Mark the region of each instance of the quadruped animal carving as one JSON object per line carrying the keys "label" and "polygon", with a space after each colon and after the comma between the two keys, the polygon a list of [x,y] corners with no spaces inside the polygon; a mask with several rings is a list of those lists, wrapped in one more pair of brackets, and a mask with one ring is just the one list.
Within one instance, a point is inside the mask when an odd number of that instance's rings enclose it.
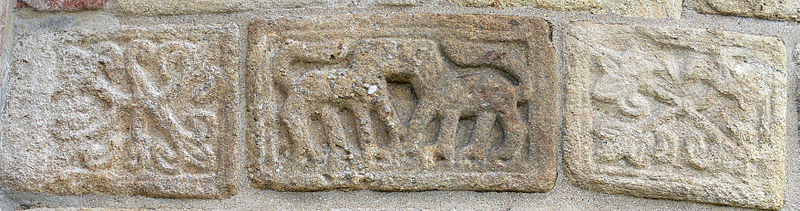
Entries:
{"label": "quadruped animal carving", "polygon": [[[527,174],[539,168],[550,169],[551,140],[555,118],[549,100],[554,100],[557,80],[545,79],[553,75],[551,46],[534,44],[548,42],[539,30],[547,31],[536,21],[499,17],[496,24],[480,34],[470,34],[474,23],[466,16],[423,16],[430,22],[409,21],[411,17],[377,17],[373,20],[348,17],[298,23],[311,29],[294,27],[293,20],[257,21],[250,26],[250,48],[247,83],[249,124],[248,135],[253,141],[248,143],[254,180],[259,186],[282,190],[367,189],[388,190],[427,190],[438,186],[441,178],[461,178],[459,172],[472,172],[468,178],[477,178],[487,174],[502,174],[498,179],[551,177],[550,170]],[[462,178],[443,183],[447,186],[473,190],[495,189],[488,186],[500,187],[505,190],[540,190],[545,183],[531,183],[522,185],[500,184],[474,184]],[[404,24],[423,24],[418,31],[408,31]],[[462,19],[467,25],[450,24],[446,22]],[[395,21],[379,21],[385,18],[401,18]],[[311,34],[306,30],[319,28]]]}

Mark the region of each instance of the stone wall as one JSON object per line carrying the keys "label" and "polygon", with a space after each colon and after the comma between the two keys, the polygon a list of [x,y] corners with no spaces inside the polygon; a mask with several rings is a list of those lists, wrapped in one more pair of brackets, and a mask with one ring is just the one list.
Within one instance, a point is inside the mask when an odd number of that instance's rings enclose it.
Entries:
{"label": "stone wall", "polygon": [[746,209],[800,209],[800,144],[797,126],[797,74],[800,63],[800,3],[772,0],[193,0],[8,0],[0,2],[2,67],[0,131],[0,210],[109,208],[244,210],[299,209],[504,209],[537,210]]}

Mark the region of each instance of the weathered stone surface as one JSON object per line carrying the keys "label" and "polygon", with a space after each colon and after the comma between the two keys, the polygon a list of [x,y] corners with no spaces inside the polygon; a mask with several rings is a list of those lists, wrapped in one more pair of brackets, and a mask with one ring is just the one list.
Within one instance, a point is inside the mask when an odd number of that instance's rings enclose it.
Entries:
{"label": "weathered stone surface", "polygon": [[540,19],[487,15],[402,14],[390,16],[368,15],[312,17],[296,20],[255,21],[250,25],[247,94],[249,157],[252,181],[259,187],[278,190],[303,191],[334,189],[367,189],[389,191],[416,190],[460,190],[547,191],[553,187],[556,174],[557,101],[558,79],[548,23]]}
{"label": "weathered stone surface", "polygon": [[34,208],[32,209],[28,209],[28,211],[149,211],[153,210],[166,211],[179,211],[198,210],[202,210],[200,209],[166,209],[162,208],[156,209],[147,209],[125,208]]}
{"label": "weathered stone surface", "polygon": [[680,18],[681,14],[681,0],[448,0],[461,5],[483,7],[487,6],[504,7],[512,7],[525,6],[542,8],[561,11],[587,11],[592,13],[605,14],[616,14],[626,16],[642,17],[661,18]]}
{"label": "weathered stone surface", "polygon": [[200,209],[166,209],[162,208],[156,209],[147,209],[125,208],[34,208],[32,209],[28,209],[28,211],[150,211],[154,210],[165,211],[179,211],[198,210],[202,210]]}
{"label": "weathered stone surface", "polygon": [[143,28],[121,27],[98,31],[67,31],[19,32],[7,79],[7,103],[3,111],[0,150],[0,182],[19,191],[33,191],[60,194],[81,194],[99,192],[115,194],[140,194],[159,197],[181,197],[222,198],[235,193],[235,179],[232,173],[235,161],[232,155],[236,141],[237,117],[235,113],[237,101],[238,31],[237,27],[190,27],[162,25]]}
{"label": "weathered stone surface", "polygon": [[565,170],[568,177],[577,186],[608,193],[620,193],[646,197],[677,199],[770,209],[780,208],[783,204],[785,176],[785,120],[787,100],[785,72],[786,54],[783,44],[779,39],[726,32],[686,29],[615,25],[600,25],[578,22],[569,27],[566,40],[568,68],[565,118],[566,136],[564,147]]}
{"label": "weathered stone surface", "polygon": [[26,5],[32,7],[38,11],[69,11],[90,10],[102,8],[106,4],[107,0],[20,0]]}
{"label": "weathered stone surface", "polygon": [[215,13],[241,11],[246,9],[245,4],[244,6],[245,0],[177,0],[163,1],[141,0],[122,0],[113,2],[108,6],[125,14],[134,15],[173,15],[184,14],[207,13]]}
{"label": "weathered stone surface", "polygon": [[345,7],[358,5],[362,6],[371,5],[400,6],[410,6],[424,4],[434,4],[441,0],[198,0],[179,0],[163,1],[141,0],[124,0],[113,2],[111,6],[115,10],[128,15],[167,15],[190,14],[217,13],[244,11],[256,9],[293,8],[330,6],[337,7]]}
{"label": "weathered stone surface", "polygon": [[765,19],[782,20],[787,20],[800,21],[800,1],[784,0],[699,0],[697,3],[697,10],[704,13],[743,16],[756,17]]}
{"label": "weathered stone surface", "polygon": [[[7,34],[9,34],[7,30],[8,26],[9,3],[8,1],[0,2],[0,61],[5,61],[6,55],[4,52],[6,45],[6,38]],[[5,75],[5,68],[0,68],[0,75]],[[2,87],[3,83],[0,79],[0,87]]]}
{"label": "weathered stone surface", "polygon": [[379,5],[398,6],[410,6],[421,5],[427,3],[437,3],[441,0],[375,0],[375,4]]}
{"label": "weathered stone surface", "polygon": [[10,199],[7,195],[8,188],[0,188],[0,210],[18,210],[20,207],[18,203]]}
{"label": "weathered stone surface", "polygon": [[[29,209],[29,211],[141,211],[154,210],[152,209],[135,209],[115,208],[32,208],[34,209]],[[166,210],[164,209],[158,209],[161,210]]]}

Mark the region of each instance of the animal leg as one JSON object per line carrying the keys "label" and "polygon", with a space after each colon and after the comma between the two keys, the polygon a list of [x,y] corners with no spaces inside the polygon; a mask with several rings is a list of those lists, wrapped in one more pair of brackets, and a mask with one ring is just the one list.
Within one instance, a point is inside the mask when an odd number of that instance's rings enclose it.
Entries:
{"label": "animal leg", "polygon": [[421,150],[424,145],[424,135],[423,131],[425,130],[427,125],[434,119],[435,115],[433,109],[421,107],[426,105],[424,103],[420,103],[422,106],[418,106],[416,110],[413,117],[409,122],[409,126],[405,132],[406,142],[410,144],[411,151],[414,151],[418,153],[422,156],[421,159],[426,159],[424,154]]}
{"label": "animal leg", "polygon": [[[389,137],[393,144],[399,143],[402,136],[405,131],[402,129],[402,125],[391,103],[388,102],[388,97],[378,102],[378,107],[379,111],[377,112],[380,119],[384,121],[386,125],[389,130]],[[388,96],[388,93],[385,94]]]}
{"label": "animal leg", "polygon": [[375,139],[370,116],[370,110],[365,105],[356,103],[352,103],[350,107],[355,115],[359,126],[359,137],[362,149],[364,149],[364,154],[367,159],[371,159],[375,158],[378,154],[378,147]]}
{"label": "animal leg", "polygon": [[350,147],[346,141],[346,132],[342,125],[342,121],[339,115],[338,116],[337,108],[329,105],[330,106],[324,106],[321,113],[321,117],[328,135],[327,139],[328,138],[331,150],[331,153],[334,153],[336,148],[341,148],[344,152],[347,159],[352,159],[352,151]]}
{"label": "animal leg", "polygon": [[440,124],[440,128],[438,140],[438,151],[445,160],[455,161],[455,138],[457,130],[460,113],[457,111],[447,110],[449,111],[444,111],[441,123]]}
{"label": "animal leg", "polygon": [[486,159],[486,152],[489,146],[489,138],[492,126],[496,118],[496,114],[489,112],[481,112],[478,116],[475,125],[475,129],[468,152],[471,157],[478,160],[482,161]]}
{"label": "animal leg", "polygon": [[527,132],[525,124],[521,119],[518,109],[515,107],[515,103],[504,110],[507,112],[501,112],[500,116],[504,132],[505,142],[504,144],[506,148],[499,149],[493,157],[503,160],[510,160],[518,157],[518,156],[522,150],[523,145],[527,136]]}
{"label": "animal leg", "polygon": [[323,159],[321,154],[314,142],[311,138],[308,130],[310,125],[309,115],[310,115],[303,99],[295,94],[287,98],[287,102],[281,115],[283,121],[288,128],[290,139],[294,141],[297,145],[297,151],[300,153],[304,153],[311,158],[314,163],[322,163]]}

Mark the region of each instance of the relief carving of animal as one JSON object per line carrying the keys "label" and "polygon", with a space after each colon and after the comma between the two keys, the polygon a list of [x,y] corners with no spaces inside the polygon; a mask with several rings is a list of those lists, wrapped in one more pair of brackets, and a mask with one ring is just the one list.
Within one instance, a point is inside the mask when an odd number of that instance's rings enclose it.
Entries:
{"label": "relief carving of animal", "polygon": [[[525,78],[520,76],[527,66],[526,54],[524,50],[503,46],[491,46],[473,43],[446,40],[442,43],[444,54],[453,64],[449,67],[445,66],[442,56],[433,57],[431,63],[440,63],[442,68],[429,68],[419,73],[417,94],[421,100],[409,125],[408,137],[420,147],[422,142],[419,132],[436,117],[440,120],[439,134],[436,147],[424,150],[424,159],[430,162],[437,158],[453,161],[459,159],[455,147],[455,141],[459,118],[467,116],[478,116],[468,151],[471,157],[481,160],[492,159],[510,160],[520,155],[527,136],[526,124],[521,118],[517,105],[525,102],[527,90],[518,85]],[[495,150],[490,156],[486,156],[489,145],[489,133],[497,117],[501,121],[505,139],[504,148]]]}
{"label": "relief carving of animal", "polygon": [[[332,105],[352,110],[359,124],[359,140],[368,158],[375,158],[381,150],[376,144],[375,136],[369,116],[371,111],[375,111],[387,126],[391,142],[396,143],[406,140],[403,144],[414,152],[421,153],[424,160],[431,160],[435,154],[448,160],[455,160],[455,138],[459,118],[463,116],[478,116],[478,121],[470,150],[471,156],[481,159],[487,158],[489,131],[498,117],[503,125],[506,149],[495,150],[491,157],[506,160],[518,156],[527,137],[527,130],[516,105],[525,102],[527,90],[518,85],[521,80],[518,76],[526,67],[525,52],[517,49],[500,47],[488,48],[463,43],[451,44],[460,49],[447,51],[455,67],[447,67],[439,45],[432,40],[388,38],[360,40],[352,51],[352,61],[347,68],[317,69],[300,74],[290,67],[292,62],[302,62],[324,64],[336,64],[349,57],[351,44],[341,41],[318,43],[306,43],[289,40],[283,46],[284,51],[274,61],[278,67],[274,74],[277,84],[288,94],[281,117],[289,129],[290,137],[301,151],[317,162],[323,162],[321,149],[311,140],[309,132],[309,117],[313,112],[308,110],[308,105],[319,104]],[[419,100],[408,128],[404,128],[389,101],[387,81],[396,81],[410,83]],[[436,147],[423,149],[421,130],[436,118],[441,119]],[[331,137],[345,137],[336,115],[327,114],[336,111],[329,108],[323,108],[321,112],[327,128],[334,128]]]}
{"label": "relief carving of animal", "polygon": [[[408,54],[404,56],[402,47],[398,47],[397,40],[376,40],[361,40],[353,51],[349,50],[353,44],[346,41],[319,43],[306,43],[290,40],[285,43],[283,56],[276,59],[280,68],[276,72],[277,83],[282,85],[286,91],[287,96],[281,118],[288,128],[291,140],[298,144],[299,149],[317,163],[323,162],[322,150],[314,143],[309,133],[309,118],[312,111],[308,111],[309,105],[321,104],[330,106],[324,106],[321,116],[326,127],[331,129],[330,139],[335,145],[346,146],[344,142],[345,132],[340,119],[335,113],[335,107],[346,108],[354,113],[358,126],[359,140],[367,158],[382,157],[380,148],[377,144],[376,135],[370,115],[373,110],[388,128],[389,139],[396,143],[400,141],[402,133],[401,124],[390,101],[386,77],[398,77],[401,73],[400,61],[392,60],[408,58]],[[284,75],[289,75],[291,61],[299,61],[311,63],[332,64],[346,58],[352,52],[352,62],[348,68],[332,68],[309,71],[293,79]]]}

